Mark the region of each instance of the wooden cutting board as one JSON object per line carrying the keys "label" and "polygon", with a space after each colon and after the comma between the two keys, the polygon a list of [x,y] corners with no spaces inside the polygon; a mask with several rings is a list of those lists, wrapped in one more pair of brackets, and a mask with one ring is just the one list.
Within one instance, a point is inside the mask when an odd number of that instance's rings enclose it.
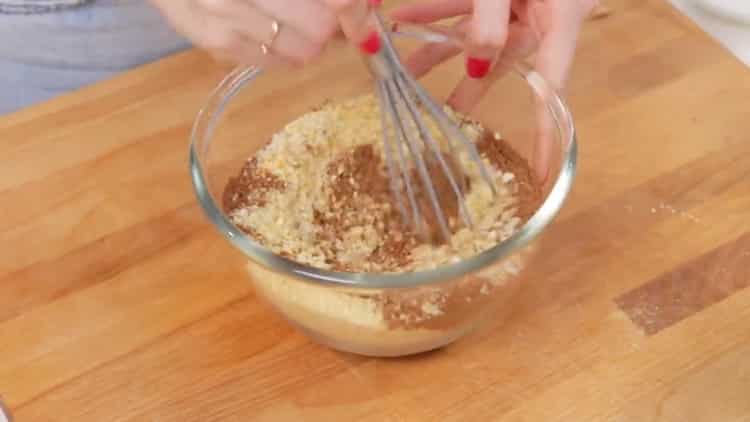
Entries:
{"label": "wooden cutting board", "polygon": [[750,421],[750,192],[750,71],[661,0],[612,0],[610,16],[589,22],[582,36],[570,94],[581,140],[580,171],[572,197],[548,233],[544,260],[526,286],[511,322],[501,329],[489,327],[444,350],[410,359],[376,360],[337,353],[310,342],[257,300],[244,277],[241,257],[206,222],[195,203],[186,173],[186,141],[195,113],[224,72],[200,53],[188,52],[0,120],[0,245],[0,396],[18,421],[451,421]]}

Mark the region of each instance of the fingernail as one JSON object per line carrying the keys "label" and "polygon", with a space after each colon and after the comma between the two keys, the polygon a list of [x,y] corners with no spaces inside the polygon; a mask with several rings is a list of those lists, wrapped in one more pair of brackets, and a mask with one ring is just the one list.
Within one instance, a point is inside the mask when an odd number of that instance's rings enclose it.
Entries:
{"label": "fingernail", "polygon": [[365,53],[371,55],[376,54],[380,50],[381,46],[381,41],[379,35],[376,31],[372,31],[366,39],[359,44],[360,49]]}
{"label": "fingernail", "polygon": [[372,7],[378,7],[382,4],[382,0],[369,0],[369,5]]}
{"label": "fingernail", "polygon": [[467,73],[470,78],[479,79],[485,77],[488,73],[490,69],[491,63],[489,60],[469,57],[466,62],[466,67]]}

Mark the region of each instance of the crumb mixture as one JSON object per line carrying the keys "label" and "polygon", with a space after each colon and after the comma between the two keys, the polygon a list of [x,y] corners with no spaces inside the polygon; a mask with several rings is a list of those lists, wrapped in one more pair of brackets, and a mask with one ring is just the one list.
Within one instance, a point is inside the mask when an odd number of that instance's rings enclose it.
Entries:
{"label": "crumb mixture", "polygon": [[[464,150],[454,158],[465,174],[466,204],[475,226],[472,231],[458,223],[458,207],[449,185],[438,168],[430,166],[430,174],[449,219],[452,235],[448,242],[435,242],[436,228],[431,226],[433,237],[426,239],[417,235],[404,224],[389,184],[388,171],[384,162],[380,115],[376,98],[368,95],[340,103],[330,103],[297,119],[275,134],[268,144],[247,161],[240,173],[229,181],[224,192],[223,207],[235,224],[266,247],[285,257],[317,268],[353,272],[386,273],[424,270],[463,259],[483,251],[510,237],[538,208],[542,195],[525,160],[495,133],[446,109],[461,125],[461,129],[476,146],[495,183],[497,194],[493,195],[490,186],[481,179],[478,167]],[[502,286],[523,268],[523,255],[517,254],[504,260],[500,268],[489,268],[482,274],[465,278],[458,282],[409,289],[357,290],[347,291],[300,283],[250,264],[254,283],[276,305],[293,320],[332,338],[345,338],[348,331],[360,342],[370,341],[379,347],[390,341],[396,346],[406,342],[405,331],[431,344],[462,328],[465,322],[503,294]],[[430,208],[420,195],[420,209],[431,221]],[[445,142],[436,127],[430,126],[430,131],[439,143]]]}
{"label": "crumb mixture", "polygon": [[[475,142],[486,166],[494,180],[497,194],[493,195],[490,186],[481,179],[478,167],[464,150],[457,158],[466,175],[466,205],[475,225],[474,230],[459,225],[457,201],[446,178],[438,166],[430,166],[430,174],[453,232],[449,243],[425,241],[405,226],[390,186],[382,149],[380,116],[374,96],[363,96],[347,102],[326,105],[295,120],[274,136],[269,143],[248,161],[238,176],[230,180],[224,195],[224,208],[238,226],[276,253],[317,268],[354,272],[398,272],[424,270],[460,260],[486,250],[511,236],[534,210],[538,195],[529,170],[524,161],[503,142],[498,134],[487,131],[478,123],[462,119],[461,129],[471,141]],[[419,195],[421,211],[429,222],[436,221],[425,195]],[[432,240],[438,237],[437,223],[429,224]],[[440,133],[432,126],[433,136],[440,141]]]}

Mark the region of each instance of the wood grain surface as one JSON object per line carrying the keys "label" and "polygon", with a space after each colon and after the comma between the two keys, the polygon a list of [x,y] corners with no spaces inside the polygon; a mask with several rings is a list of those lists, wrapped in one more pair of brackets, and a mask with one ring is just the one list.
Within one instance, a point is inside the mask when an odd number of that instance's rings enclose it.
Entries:
{"label": "wood grain surface", "polygon": [[241,257],[209,226],[196,205],[186,171],[186,141],[196,112],[225,71],[198,52],[187,52],[0,120],[0,245],[0,398],[19,421],[470,421],[750,421],[750,136],[750,71],[664,2],[657,0],[610,0],[607,15],[586,23],[569,92],[581,142],[579,177],[570,201],[547,235],[544,261],[534,269],[510,323],[499,329],[491,326],[441,351],[409,359],[379,360],[340,354],[312,343],[258,301],[244,277]]}

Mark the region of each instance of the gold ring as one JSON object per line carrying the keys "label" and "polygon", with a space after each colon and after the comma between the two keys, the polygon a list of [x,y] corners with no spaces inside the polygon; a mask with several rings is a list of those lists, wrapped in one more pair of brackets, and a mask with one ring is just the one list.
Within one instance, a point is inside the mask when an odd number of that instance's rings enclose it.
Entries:
{"label": "gold ring", "polygon": [[261,43],[261,50],[264,55],[268,55],[274,43],[278,37],[280,33],[281,27],[280,23],[276,20],[273,20],[271,24],[272,33],[268,42],[266,43]]}

